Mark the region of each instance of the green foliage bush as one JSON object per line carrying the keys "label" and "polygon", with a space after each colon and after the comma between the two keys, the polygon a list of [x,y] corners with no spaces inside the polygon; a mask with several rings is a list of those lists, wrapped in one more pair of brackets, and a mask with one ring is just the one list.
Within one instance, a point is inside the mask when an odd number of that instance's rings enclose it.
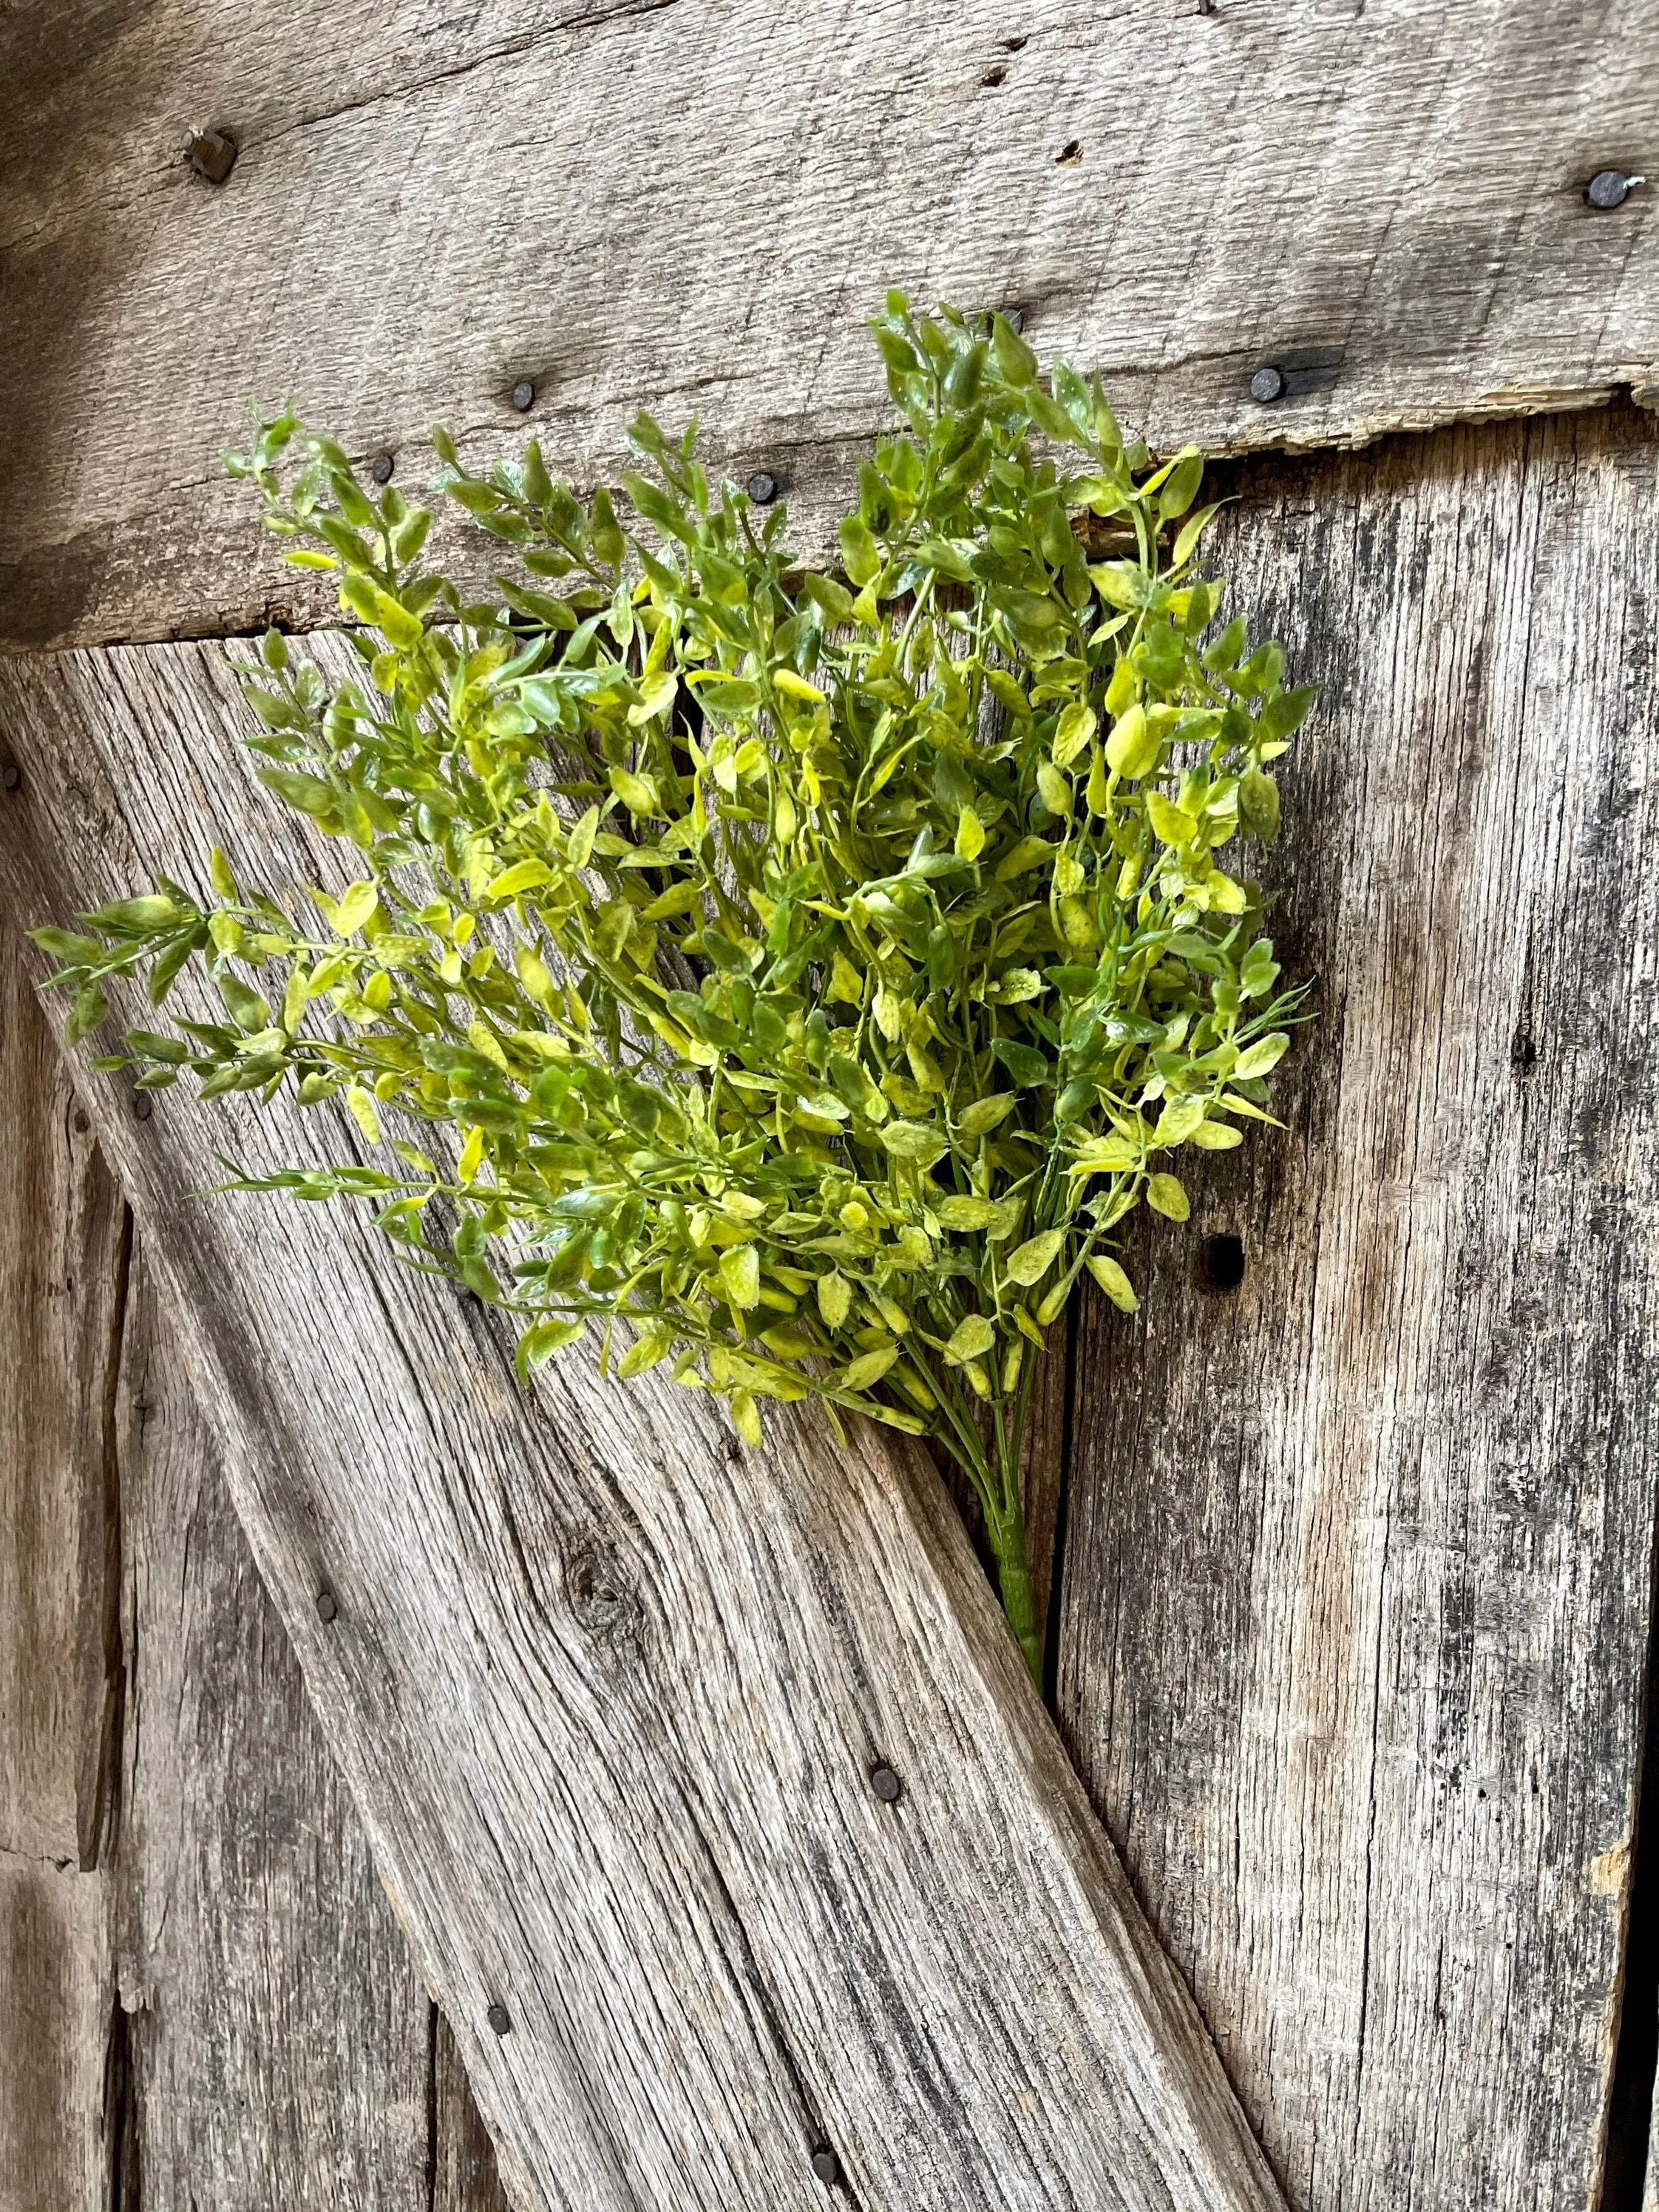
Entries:
{"label": "green foliage bush", "polygon": [[204,963],[224,1018],[129,1032],[112,1064],[157,1089],[191,1071],[204,1094],[345,1100],[377,1164],[296,1170],[242,1187],[368,1197],[407,1255],[524,1316],[520,1361],[533,1366],[595,1325],[622,1376],[671,1360],[676,1381],[718,1394],[751,1445],[767,1401],[807,1398],[941,1442],[982,1502],[1008,1613],[1034,1671],[1040,1666],[1017,1477],[1036,1362],[1084,1269],[1127,1311],[1137,1303],[1112,1237],[1139,1203],[1177,1223],[1189,1210],[1177,1154],[1233,1147],[1261,1120],[1291,1013],[1254,885],[1224,854],[1279,825],[1272,763],[1309,708],[1310,692],[1282,689],[1283,653],[1217,622],[1219,588],[1195,573],[1202,459],[1190,449],[1160,467],[1122,437],[1100,390],[1059,363],[1048,380],[1006,320],[917,315],[896,295],[873,327],[907,429],[880,442],[841,530],[842,578],[792,566],[783,507],[763,510],[641,416],[627,532],[604,490],[583,506],[530,445],[522,463],[471,477],[441,434],[444,493],[520,557],[482,605],[422,565],[430,513],[361,485],[343,451],[282,415],[239,457],[291,562],[337,573],[362,672],[334,686],[273,632],[246,678],[268,789],[362,854],[360,880],[304,917],[237,884],[217,853],[207,903],[173,882],[39,935],[74,991],[76,1035],[103,1020],[106,979],[137,969],[158,1006],[186,962]]}

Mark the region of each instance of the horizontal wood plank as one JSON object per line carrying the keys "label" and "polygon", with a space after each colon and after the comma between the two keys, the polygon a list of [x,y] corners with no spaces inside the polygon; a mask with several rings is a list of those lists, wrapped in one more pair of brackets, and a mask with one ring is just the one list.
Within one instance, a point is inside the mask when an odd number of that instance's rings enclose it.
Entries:
{"label": "horizontal wood plank", "polygon": [[[366,1223],[311,1208],[196,1197],[228,1149],[249,1165],[350,1143],[347,1124],[297,1116],[277,1126],[164,1093],[145,1121],[115,1079],[88,1075],[84,1097],[133,1205],[226,1457],[239,1509],[428,1982],[446,2005],[517,2202],[577,2211],[822,2204],[809,2154],[828,2142],[865,2210],[1265,2212],[1279,2200],[1188,1996],[1143,1924],[932,1469],[866,1433],[840,1450],[809,1408],[788,1409],[763,1453],[736,1451],[711,1405],[651,1378],[624,1389],[574,1361],[522,1396],[496,1320],[402,1268]],[[283,891],[325,866],[270,810],[234,739],[244,714],[217,649],[155,647],[0,665],[0,724],[23,771],[0,857],[9,900],[24,914],[65,910],[167,866],[195,876],[216,827],[237,866]],[[880,1757],[905,1779],[898,1806],[878,1802],[867,1778]]]}
{"label": "horizontal wood plank", "polygon": [[[479,459],[522,434],[508,395],[526,378],[553,459],[586,485],[616,481],[633,411],[706,418],[715,456],[741,476],[763,466],[788,489],[804,547],[822,549],[862,447],[890,412],[863,322],[892,282],[970,306],[1020,306],[1038,348],[1101,369],[1126,416],[1163,448],[1194,437],[1214,450],[1352,442],[1399,427],[1591,404],[1659,378],[1653,186],[1602,212],[1585,204],[1588,179],[1608,167],[1659,178],[1659,16],[1644,0],[1129,0],[1105,15],[1077,0],[778,8],[769,0],[496,0],[459,13],[432,0],[298,0],[283,9],[177,0],[127,12],[77,1],[14,17],[0,118],[0,639],[15,645],[199,635],[330,613],[276,562],[216,458],[240,433],[244,400],[289,395],[358,455],[390,451],[402,484],[426,476],[428,426],[445,420]],[[182,127],[224,125],[241,144],[228,181],[209,185],[178,155]],[[1280,368],[1286,396],[1263,406],[1249,389],[1258,368]],[[469,536],[456,556],[487,575],[489,547]]]}
{"label": "horizontal wood plank", "polygon": [[[1136,1257],[1148,1291],[1137,1323],[1096,1307],[1086,1319],[1073,1463],[1059,1691],[1064,1727],[1156,1923],[1189,1975],[1291,2201],[1310,2212],[1577,2212],[1595,2203],[1619,2012],[1653,1544],[1659,1297],[1651,1202],[1659,1155],[1655,651],[1659,620],[1653,426],[1632,412],[1398,441],[1372,457],[1249,464],[1223,553],[1239,601],[1327,690],[1285,781],[1285,834],[1271,868],[1291,973],[1316,979],[1312,1020],[1296,1047],[1287,1131],[1194,1171],[1195,1237],[1158,1230]],[[1243,1240],[1243,1286],[1206,1292],[1198,1267],[1208,1236]]]}

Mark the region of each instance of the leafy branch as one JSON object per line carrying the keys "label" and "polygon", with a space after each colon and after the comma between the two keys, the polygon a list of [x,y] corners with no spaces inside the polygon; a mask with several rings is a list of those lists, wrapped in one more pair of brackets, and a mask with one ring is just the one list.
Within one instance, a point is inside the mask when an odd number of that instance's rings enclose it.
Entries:
{"label": "leafy branch", "polygon": [[1196,573],[1202,458],[1191,448],[1160,465],[1122,436],[1100,389],[1058,362],[1048,378],[1006,320],[918,315],[896,294],[872,326],[906,428],[878,445],[840,532],[841,576],[794,566],[782,506],[763,511],[641,416],[626,532],[606,491],[585,504],[549,474],[539,450],[475,478],[441,432],[441,491],[518,556],[482,605],[422,564],[431,512],[362,486],[341,447],[278,416],[230,465],[252,479],[290,563],[336,574],[362,672],[333,686],[273,631],[244,674],[266,787],[361,854],[361,878],[303,923],[215,860],[207,903],[175,882],[36,933],[74,994],[73,1037],[105,1021],[110,979],[137,974],[159,1008],[187,963],[204,963],[224,1018],[128,1030],[110,1065],[155,1090],[191,1073],[203,1093],[343,1100],[388,1165],[298,1169],[237,1187],[375,1200],[380,1224],[413,1260],[522,1315],[521,1367],[543,1362],[596,1323],[623,1376],[671,1359],[676,1381],[719,1395],[744,1440],[759,1443],[764,1401],[805,1399],[937,1439],[963,1466],[982,1504],[1008,1613],[1034,1673],[1041,1669],[1018,1480],[1036,1361],[1085,1269],[1125,1311],[1138,1303],[1113,1237],[1138,1204],[1178,1223],[1189,1211],[1176,1153],[1234,1147],[1266,1105],[1298,994],[1282,989],[1256,887],[1223,852],[1278,832],[1277,758],[1313,696],[1283,686],[1282,650],[1216,624],[1220,587]]}

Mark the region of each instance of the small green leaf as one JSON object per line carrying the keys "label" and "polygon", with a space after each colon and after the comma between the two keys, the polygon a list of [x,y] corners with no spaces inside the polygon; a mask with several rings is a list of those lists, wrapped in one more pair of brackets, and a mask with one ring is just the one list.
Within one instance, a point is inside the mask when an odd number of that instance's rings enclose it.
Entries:
{"label": "small green leaf", "polygon": [[1090,1254],[1085,1264],[1094,1279],[1112,1302],[1124,1312],[1132,1314],[1139,1310],[1139,1300],[1126,1272],[1115,1259],[1103,1254]]}
{"label": "small green leaf", "polygon": [[1231,1072],[1232,1080],[1248,1080],[1266,1075],[1274,1068],[1289,1046],[1290,1039],[1287,1032],[1277,1031],[1263,1036],[1241,1054]]}
{"label": "small green leaf", "polygon": [[902,1120],[887,1122],[879,1131],[879,1140],[892,1158],[924,1168],[933,1164],[949,1148],[945,1135],[932,1125]]}
{"label": "small green leaf", "polygon": [[1003,1267],[1007,1279],[1024,1286],[1033,1286],[1048,1270],[1064,1246],[1066,1232],[1064,1228],[1045,1231],[1023,1243],[1009,1255]]}
{"label": "small green leaf", "polygon": [[1177,1178],[1166,1173],[1160,1173],[1149,1177],[1146,1193],[1147,1202],[1154,1211],[1178,1223],[1188,1219],[1190,1206],[1187,1194]]}

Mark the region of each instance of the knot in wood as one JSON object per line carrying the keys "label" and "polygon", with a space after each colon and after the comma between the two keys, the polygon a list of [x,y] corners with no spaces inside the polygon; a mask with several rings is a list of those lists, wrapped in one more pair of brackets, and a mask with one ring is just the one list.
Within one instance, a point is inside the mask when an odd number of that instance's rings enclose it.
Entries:
{"label": "knot in wood", "polygon": [[641,1618],[641,1606],[631,1577],[615,1547],[601,1540],[579,1542],[568,1555],[566,1567],[567,1591],[573,1615],[586,1632],[607,1643],[631,1640]]}

